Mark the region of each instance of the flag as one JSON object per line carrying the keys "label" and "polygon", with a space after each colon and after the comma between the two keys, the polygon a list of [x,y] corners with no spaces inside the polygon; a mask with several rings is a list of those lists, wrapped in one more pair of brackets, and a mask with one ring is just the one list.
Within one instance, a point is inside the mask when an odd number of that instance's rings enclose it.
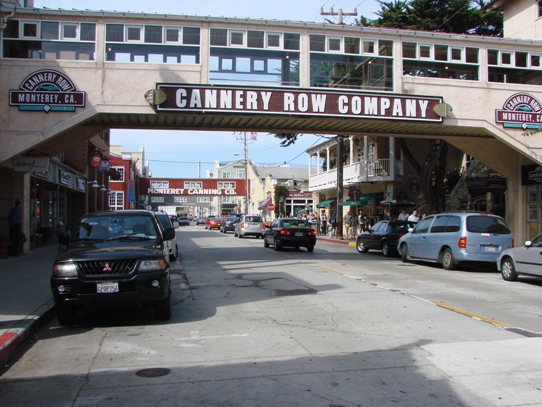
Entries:
{"label": "flag", "polygon": [[253,140],[257,140],[257,134],[256,132],[252,132],[251,135],[250,139]]}

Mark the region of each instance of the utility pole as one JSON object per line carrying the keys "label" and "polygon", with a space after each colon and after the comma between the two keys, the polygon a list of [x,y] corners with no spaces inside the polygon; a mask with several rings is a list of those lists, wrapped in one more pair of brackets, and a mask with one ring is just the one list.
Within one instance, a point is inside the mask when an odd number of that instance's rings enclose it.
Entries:
{"label": "utility pole", "polygon": [[339,8],[337,13],[334,12],[332,6],[329,12],[324,12],[323,7],[322,7],[320,12],[322,16],[338,16],[338,24],[344,24],[343,21],[343,16],[357,16],[357,8],[355,8],[353,12],[343,12],[342,8]]}
{"label": "utility pole", "polygon": [[244,213],[248,215],[249,213],[249,196],[248,173],[248,169],[249,165],[248,161],[247,140],[247,133],[243,131],[243,137],[236,137],[236,140],[243,143],[244,149],[243,155],[244,157],[244,162],[245,184],[245,209]]}

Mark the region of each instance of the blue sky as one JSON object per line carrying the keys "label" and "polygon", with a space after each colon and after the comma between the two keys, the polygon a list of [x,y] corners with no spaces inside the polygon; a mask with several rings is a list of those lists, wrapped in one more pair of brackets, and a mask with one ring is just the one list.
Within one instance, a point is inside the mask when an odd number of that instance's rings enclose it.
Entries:
{"label": "blue sky", "polygon": [[[222,17],[229,17],[323,22],[327,18],[337,23],[337,17],[321,16],[319,11],[329,12],[332,8],[336,14],[341,8],[344,13],[353,12],[356,7],[358,14],[372,19],[377,17],[373,13],[381,8],[376,0],[274,0],[270,1],[244,0],[153,0],[34,0],[35,8],[50,8],[106,10]],[[212,163],[216,160],[223,162],[233,161],[243,157],[234,155],[243,153],[243,134],[230,132],[158,131],[128,129],[111,131],[111,145],[121,145],[126,149],[138,149],[144,144],[147,159],[154,177],[187,178],[204,177],[206,170],[212,170]],[[308,157],[304,150],[324,140],[318,135],[308,134],[302,135],[294,145],[285,148],[280,146],[280,141],[268,133],[258,133],[257,140],[248,142],[248,155],[255,164],[266,165],[274,165],[286,162],[293,166],[308,166]],[[348,24],[354,21],[355,17],[345,16],[343,21]]]}

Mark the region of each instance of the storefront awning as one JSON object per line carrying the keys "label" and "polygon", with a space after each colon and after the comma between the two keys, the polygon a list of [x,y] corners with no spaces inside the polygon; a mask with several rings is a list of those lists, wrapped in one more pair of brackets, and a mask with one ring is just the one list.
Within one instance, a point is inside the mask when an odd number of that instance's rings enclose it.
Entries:
{"label": "storefront awning", "polygon": [[331,203],[336,201],[336,198],[331,198],[333,199],[328,199],[321,202],[315,207],[319,208],[325,208],[331,204]]}
{"label": "storefront awning", "polygon": [[376,193],[371,193],[362,195],[359,199],[355,200],[348,200],[343,202],[343,206],[361,206],[365,205],[370,201],[376,197],[381,196],[384,194],[382,192],[378,192]]}
{"label": "storefront awning", "polygon": [[269,205],[272,201],[272,198],[267,198],[265,199],[259,203],[258,208],[260,210],[262,210],[267,209],[268,203]]}

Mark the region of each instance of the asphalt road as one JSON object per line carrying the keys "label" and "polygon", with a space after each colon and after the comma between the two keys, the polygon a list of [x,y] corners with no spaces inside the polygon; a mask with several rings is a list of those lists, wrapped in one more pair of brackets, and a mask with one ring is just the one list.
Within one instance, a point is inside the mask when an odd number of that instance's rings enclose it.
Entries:
{"label": "asphalt road", "polygon": [[540,382],[542,374],[540,307],[540,281],[529,278],[516,283],[504,282],[496,271],[475,269],[447,271],[430,264],[403,263],[397,258],[385,258],[379,253],[360,254],[351,246],[319,241],[313,253],[286,249],[279,252],[263,247],[262,239],[240,239],[198,226],[180,227],[177,237],[181,259],[173,265],[173,318],[166,322],[155,322],[151,310],[126,307],[90,309],[81,314],[80,326],[60,328],[55,319],[40,332],[32,347],[0,377],[0,400],[2,405],[19,406],[276,406],[498,406],[542,405]]}

